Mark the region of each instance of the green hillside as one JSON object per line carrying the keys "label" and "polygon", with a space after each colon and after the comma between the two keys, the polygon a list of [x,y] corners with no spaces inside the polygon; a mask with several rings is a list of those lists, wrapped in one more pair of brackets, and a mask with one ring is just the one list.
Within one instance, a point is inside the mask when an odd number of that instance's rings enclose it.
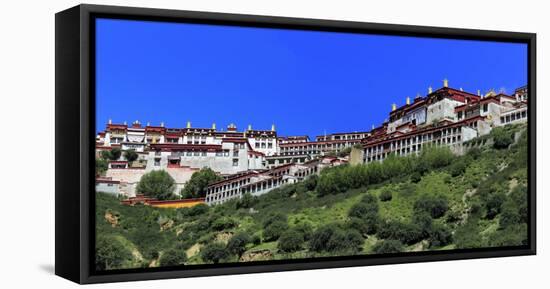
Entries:
{"label": "green hillside", "polygon": [[526,244],[527,238],[527,139],[525,125],[493,129],[491,134],[469,142],[467,152],[461,156],[453,155],[448,148],[425,148],[419,156],[389,157],[382,163],[353,166],[341,166],[323,170],[320,176],[313,176],[300,183],[284,186],[259,197],[248,196],[213,207],[202,205],[191,208],[173,209],[160,209],[143,206],[122,206],[117,198],[97,192],[97,269],[108,269],[244,261],[433,250],[488,247]]}

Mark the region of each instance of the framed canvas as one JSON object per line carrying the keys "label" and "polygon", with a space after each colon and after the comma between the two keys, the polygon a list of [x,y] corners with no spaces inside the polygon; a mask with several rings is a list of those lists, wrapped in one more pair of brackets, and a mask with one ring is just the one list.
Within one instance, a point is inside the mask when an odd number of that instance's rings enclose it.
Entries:
{"label": "framed canvas", "polygon": [[536,36],[525,33],[321,20],[92,5],[80,5],[56,14],[56,274],[79,283],[91,283],[340,267],[528,255],[536,254],[535,171]]}

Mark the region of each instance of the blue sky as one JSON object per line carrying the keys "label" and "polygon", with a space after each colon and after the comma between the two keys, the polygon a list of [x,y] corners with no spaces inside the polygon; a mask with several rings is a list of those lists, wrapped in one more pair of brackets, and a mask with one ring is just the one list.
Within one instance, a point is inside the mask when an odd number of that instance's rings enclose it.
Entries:
{"label": "blue sky", "polygon": [[168,127],[184,127],[188,120],[196,127],[210,127],[214,121],[219,129],[233,122],[241,130],[251,123],[254,129],[269,129],[275,123],[279,135],[320,135],[325,132],[364,131],[384,121],[393,103],[404,104],[407,96],[425,95],[430,84],[434,89],[441,88],[443,78],[449,79],[450,86],[472,92],[504,89],[510,93],[517,87],[527,84],[527,48],[526,44],[388,36],[278,29],[122,20],[98,19],[96,27],[96,100],[96,130],[103,130],[109,118],[118,123],[136,120],[158,126],[162,120]]}

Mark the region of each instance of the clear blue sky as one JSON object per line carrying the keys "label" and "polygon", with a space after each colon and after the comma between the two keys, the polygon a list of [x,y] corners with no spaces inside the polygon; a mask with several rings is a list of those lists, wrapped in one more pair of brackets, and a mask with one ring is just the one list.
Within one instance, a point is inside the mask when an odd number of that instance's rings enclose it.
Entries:
{"label": "clear blue sky", "polygon": [[251,123],[254,129],[269,129],[274,122],[279,135],[320,135],[325,132],[364,131],[383,122],[391,108],[391,103],[404,104],[406,96],[414,97],[417,93],[426,94],[428,86],[440,89],[443,78],[448,78],[451,87],[460,88],[473,92],[504,88],[509,94],[517,87],[527,84],[527,46],[523,44],[371,35],[293,30],[120,20],[98,19],[96,27],[97,95],[97,131],[103,130],[110,117],[116,123],[138,120],[156,125],[163,121],[169,127],[184,127],[188,120],[196,127],[210,127],[214,121],[219,129],[233,122],[241,130]]}

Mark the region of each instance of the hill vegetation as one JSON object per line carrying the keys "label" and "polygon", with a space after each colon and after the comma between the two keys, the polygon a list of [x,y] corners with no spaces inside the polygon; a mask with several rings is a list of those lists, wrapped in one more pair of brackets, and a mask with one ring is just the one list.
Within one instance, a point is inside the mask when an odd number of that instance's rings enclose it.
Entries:
{"label": "hill vegetation", "polygon": [[[345,165],[328,169],[299,183],[283,186],[257,198],[250,195],[212,207],[201,205],[189,208],[163,209],[137,205],[133,207],[121,205],[118,199],[104,193],[97,193],[96,223],[97,227],[97,249],[96,268],[101,269],[148,267],[183,264],[188,265],[196,264],[363,254],[385,254],[401,252],[523,245],[527,243],[527,137],[525,127],[520,125],[493,130],[491,134],[467,143],[467,153],[460,156],[455,155],[447,148],[425,148],[420,155],[403,157],[391,156],[383,162],[352,166]],[[197,182],[198,189],[205,186]]]}

